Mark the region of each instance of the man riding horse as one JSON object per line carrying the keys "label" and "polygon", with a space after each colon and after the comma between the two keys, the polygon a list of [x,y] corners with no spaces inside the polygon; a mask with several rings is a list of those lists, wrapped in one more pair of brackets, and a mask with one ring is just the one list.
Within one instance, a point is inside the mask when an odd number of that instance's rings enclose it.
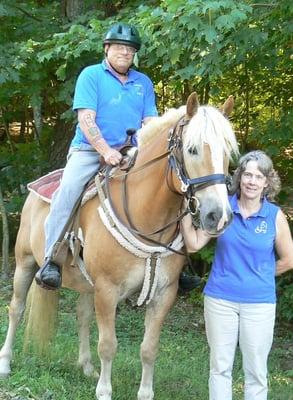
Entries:
{"label": "man riding horse", "polygon": [[[89,66],[84,69],[79,76],[76,84],[73,105],[73,109],[77,112],[78,122],[74,137],[71,143],[60,187],[53,197],[49,214],[45,224],[45,262],[36,275],[36,283],[47,289],[58,289],[61,285],[61,267],[54,255],[57,250],[56,244],[60,242],[72,215],[72,211],[75,207],[86,184],[99,171],[101,156],[107,165],[114,166],[118,165],[122,159],[122,154],[115,149],[126,142],[126,132],[128,128],[138,129],[157,115],[153,85],[150,79],[145,75],[131,68],[136,52],[141,48],[141,40],[135,27],[121,23],[112,26],[105,36],[104,43],[105,60],[101,63]],[[180,278],[180,283],[183,288],[190,289],[198,285],[198,277],[190,277],[183,273]],[[136,145],[135,135],[132,140]]]}

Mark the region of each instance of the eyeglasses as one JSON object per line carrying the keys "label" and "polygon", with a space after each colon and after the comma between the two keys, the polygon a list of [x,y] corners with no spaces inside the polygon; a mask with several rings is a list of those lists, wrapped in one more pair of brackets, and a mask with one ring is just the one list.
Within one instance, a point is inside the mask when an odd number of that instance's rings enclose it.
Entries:
{"label": "eyeglasses", "polygon": [[261,182],[267,178],[263,175],[255,175],[249,172],[243,172],[242,176],[245,180],[249,181],[253,179],[254,177],[257,182]]}
{"label": "eyeglasses", "polygon": [[123,52],[125,51],[130,54],[135,54],[137,50],[134,47],[122,44],[112,44],[112,48],[117,51]]}

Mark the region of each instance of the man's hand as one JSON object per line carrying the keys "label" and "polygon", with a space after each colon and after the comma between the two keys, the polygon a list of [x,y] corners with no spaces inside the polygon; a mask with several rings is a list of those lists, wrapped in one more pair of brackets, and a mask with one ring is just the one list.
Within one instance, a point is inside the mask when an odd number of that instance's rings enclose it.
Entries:
{"label": "man's hand", "polygon": [[109,165],[115,166],[119,164],[122,158],[121,153],[114,149],[110,147],[103,137],[101,133],[99,128],[95,122],[96,112],[90,109],[78,109],[78,119],[81,129],[91,144],[95,149],[104,159],[106,164]]}
{"label": "man's hand", "polygon": [[112,148],[110,148],[103,154],[102,154],[105,160],[106,165],[110,165],[115,166],[119,164],[122,158],[122,154],[118,151]]}

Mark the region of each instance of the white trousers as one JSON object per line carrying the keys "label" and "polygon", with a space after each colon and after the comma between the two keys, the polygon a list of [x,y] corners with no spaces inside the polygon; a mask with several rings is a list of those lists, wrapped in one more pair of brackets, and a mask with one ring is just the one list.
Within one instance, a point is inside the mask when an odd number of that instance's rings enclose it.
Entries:
{"label": "white trousers", "polygon": [[232,400],[232,371],[236,347],[239,342],[242,355],[242,364],[245,378],[244,395],[244,400],[266,400],[268,391],[267,382],[267,359],[272,345],[275,317],[275,304],[261,303],[237,303],[205,296],[204,303],[204,311],[206,331],[207,338],[210,350],[209,400]]}

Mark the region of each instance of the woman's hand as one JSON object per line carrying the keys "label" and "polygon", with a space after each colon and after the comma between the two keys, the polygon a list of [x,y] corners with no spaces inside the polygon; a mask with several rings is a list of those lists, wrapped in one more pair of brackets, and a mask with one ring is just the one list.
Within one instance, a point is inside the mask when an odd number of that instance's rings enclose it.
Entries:
{"label": "woman's hand", "polygon": [[211,238],[204,231],[200,229],[196,229],[192,223],[192,219],[190,214],[187,214],[181,221],[181,230],[183,235],[186,248],[188,252],[196,252],[198,251],[208,243]]}

